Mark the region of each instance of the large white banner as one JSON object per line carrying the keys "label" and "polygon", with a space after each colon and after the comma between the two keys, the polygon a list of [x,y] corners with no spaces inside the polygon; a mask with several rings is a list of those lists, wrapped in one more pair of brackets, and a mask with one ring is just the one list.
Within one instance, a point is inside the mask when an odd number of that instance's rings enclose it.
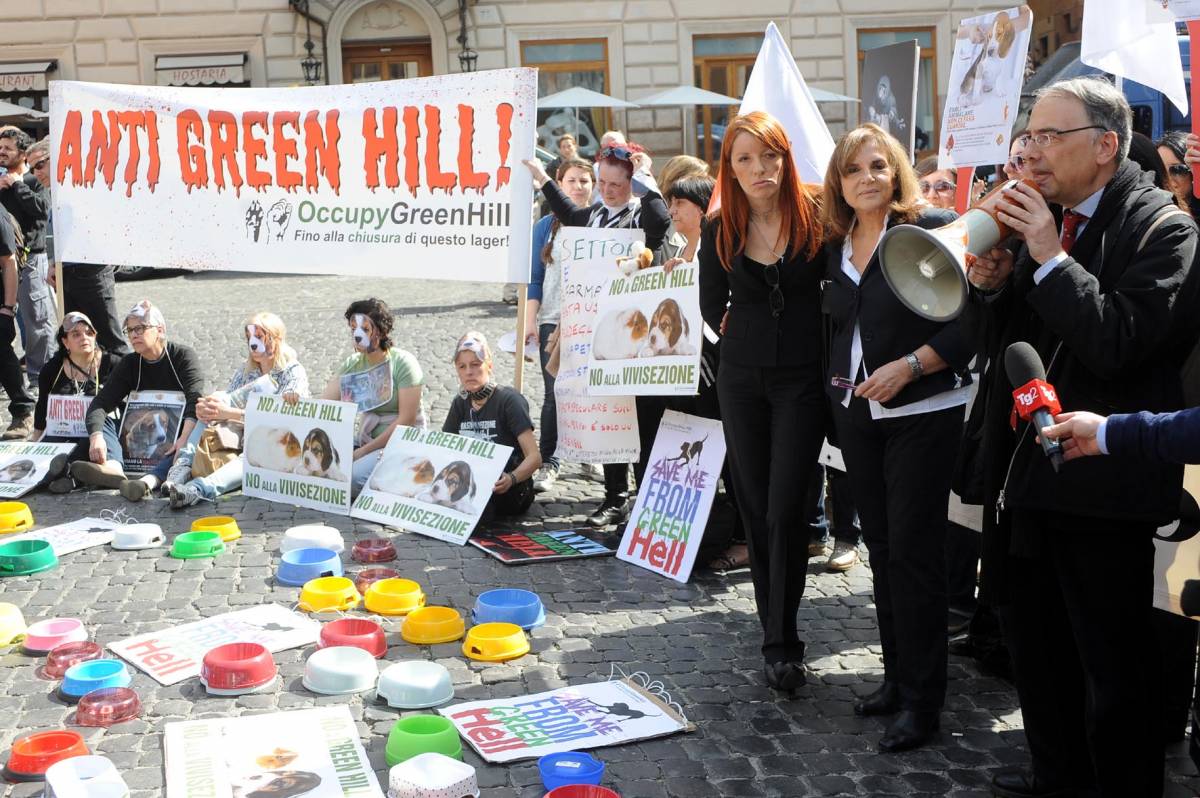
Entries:
{"label": "large white banner", "polygon": [[522,68],[364,84],[291,88],[203,88],[140,86],[53,81],[50,92],[55,241],[57,256],[66,261],[286,273],[317,273],[519,282],[528,281],[532,179],[520,160],[533,156],[537,70]]}

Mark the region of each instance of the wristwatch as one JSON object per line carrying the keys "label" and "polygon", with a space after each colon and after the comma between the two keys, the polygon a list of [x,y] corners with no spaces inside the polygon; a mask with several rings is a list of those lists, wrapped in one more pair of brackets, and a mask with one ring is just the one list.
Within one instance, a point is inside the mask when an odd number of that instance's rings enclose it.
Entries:
{"label": "wristwatch", "polygon": [[905,359],[911,371],[914,380],[921,378],[923,375],[923,367],[919,359],[915,353],[910,353],[905,356]]}
{"label": "wristwatch", "polygon": [[514,472],[507,472],[506,474],[510,480],[510,488],[515,487],[517,483],[517,479]]}

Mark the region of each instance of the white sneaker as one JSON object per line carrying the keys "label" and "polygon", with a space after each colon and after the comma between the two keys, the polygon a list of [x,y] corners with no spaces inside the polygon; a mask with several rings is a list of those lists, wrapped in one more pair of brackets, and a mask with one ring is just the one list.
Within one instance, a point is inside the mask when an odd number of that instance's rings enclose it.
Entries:
{"label": "white sneaker", "polygon": [[587,478],[602,482],[604,478],[603,466],[592,463],[581,463],[579,465],[581,476],[586,479]]}
{"label": "white sneaker", "polygon": [[177,486],[185,484],[191,479],[191,462],[185,463],[176,463],[171,466],[165,479],[162,484],[162,489],[164,493],[169,491],[172,486]]}
{"label": "white sneaker", "polygon": [[823,540],[819,541],[813,541],[808,544],[807,554],[809,558],[820,557],[825,557],[829,552],[827,543]]}
{"label": "white sneaker", "polygon": [[556,482],[559,471],[558,467],[548,466],[544,466],[539,469],[534,478],[533,485],[535,492],[544,492],[550,490]]}
{"label": "white sneaker", "polygon": [[855,544],[837,540],[826,564],[826,570],[836,572],[843,572],[848,570],[859,562],[858,548]]}

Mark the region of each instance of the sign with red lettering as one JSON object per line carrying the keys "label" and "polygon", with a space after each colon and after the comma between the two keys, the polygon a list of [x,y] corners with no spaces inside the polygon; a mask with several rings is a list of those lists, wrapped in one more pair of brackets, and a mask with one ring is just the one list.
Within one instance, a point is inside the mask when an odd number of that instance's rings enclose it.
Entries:
{"label": "sign with red lettering", "polygon": [[320,623],[275,604],[264,604],[182,625],[139,635],[109,644],[109,649],[149,675],[162,685],[171,685],[200,674],[202,661],[206,652],[220,645],[235,642],[256,642],[275,652],[315,643],[319,637]]}
{"label": "sign with red lettering", "polygon": [[663,415],[649,459],[644,479],[617,553],[617,557],[680,582],[687,582],[697,554],[715,495],[726,449],[721,422],[668,410]]}
{"label": "sign with red lettering", "polygon": [[541,531],[516,529],[512,530],[480,530],[475,532],[469,540],[470,544],[508,565],[514,565],[615,555],[615,549],[604,543],[609,534],[593,529],[574,529]]}
{"label": "sign with red lettering", "polygon": [[293,88],[209,88],[114,85],[55,80],[50,95],[56,253],[66,261],[287,273],[321,273],[502,282],[528,280],[532,178],[519,161],[533,156],[537,70],[520,68],[366,84]]}
{"label": "sign with red lettering", "polygon": [[81,394],[64,395],[60,394],[48,394],[47,419],[45,434],[48,436],[76,438],[84,438],[88,436],[85,420],[87,411],[94,397]]}

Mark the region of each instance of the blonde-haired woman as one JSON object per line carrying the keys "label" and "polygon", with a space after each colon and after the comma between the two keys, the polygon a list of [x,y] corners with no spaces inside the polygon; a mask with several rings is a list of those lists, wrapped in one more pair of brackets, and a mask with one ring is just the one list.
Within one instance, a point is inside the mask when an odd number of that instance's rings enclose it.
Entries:
{"label": "blonde-haired woman", "polygon": [[308,376],[294,349],[286,342],[286,326],[275,313],[261,312],[252,316],[244,325],[243,332],[248,351],[246,361],[238,367],[225,391],[201,397],[196,404],[196,414],[199,421],[170,471],[164,487],[169,493],[171,508],[178,509],[194,505],[203,499],[210,501],[241,486],[243,474],[243,461],[240,456],[229,459],[205,476],[194,476],[193,469],[195,453],[204,434],[215,438],[224,450],[241,449],[245,409],[250,393],[280,394],[285,401],[293,402],[309,394]]}

